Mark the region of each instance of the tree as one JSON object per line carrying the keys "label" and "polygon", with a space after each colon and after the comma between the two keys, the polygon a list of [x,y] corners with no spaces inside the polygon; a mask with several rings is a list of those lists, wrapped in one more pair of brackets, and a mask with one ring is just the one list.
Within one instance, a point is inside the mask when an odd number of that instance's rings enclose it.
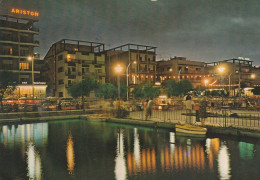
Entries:
{"label": "tree", "polygon": [[143,98],[144,96],[144,94],[142,86],[136,86],[133,91],[134,92],[132,92],[135,98]]}
{"label": "tree", "polygon": [[190,91],[191,91],[193,87],[192,88],[192,83],[190,81],[186,80],[182,80],[181,82],[180,80],[180,86],[181,94],[179,95],[184,95],[188,93]]}
{"label": "tree", "polygon": [[144,97],[147,98],[151,98],[158,97],[160,95],[161,91],[160,87],[154,87],[150,84],[148,84],[143,87]]}
{"label": "tree", "polygon": [[191,82],[187,80],[183,80],[179,82],[177,82],[171,79],[167,79],[169,80],[166,80],[165,85],[166,83],[166,88],[167,94],[169,97],[172,96],[181,96],[186,94],[190,91],[192,90],[192,84]]}
{"label": "tree", "polygon": [[176,83],[177,82],[171,79],[167,79],[165,82],[165,85],[168,98],[169,97],[174,96],[174,88]]}
{"label": "tree", "polygon": [[122,83],[120,86],[120,96],[121,98],[125,98],[127,95],[127,88],[125,83]]}
{"label": "tree", "polygon": [[0,73],[0,94],[1,108],[2,112],[3,110],[3,106],[2,101],[5,94],[10,94],[15,90],[17,83],[15,80],[16,80],[15,74],[11,72],[7,71],[3,71],[1,72]]}
{"label": "tree", "polygon": [[96,90],[97,94],[96,92],[97,97],[104,97],[104,99],[108,99],[112,98],[113,99],[117,97],[117,87],[112,84],[108,83],[101,85],[100,88],[99,87],[97,92]]}
{"label": "tree", "polygon": [[77,98],[81,96],[82,100],[82,106],[84,106],[84,96],[89,96],[90,92],[97,89],[99,86],[98,82],[95,79],[91,78],[87,78],[81,81],[82,82],[72,84],[68,89],[67,88],[69,94],[74,98]]}

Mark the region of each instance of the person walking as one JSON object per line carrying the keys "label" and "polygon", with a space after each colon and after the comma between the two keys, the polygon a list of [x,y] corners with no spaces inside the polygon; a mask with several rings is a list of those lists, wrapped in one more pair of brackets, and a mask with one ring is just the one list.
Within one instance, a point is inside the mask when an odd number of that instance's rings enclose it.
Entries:
{"label": "person walking", "polygon": [[192,99],[190,95],[188,95],[187,94],[185,103],[186,111],[186,123],[187,123],[191,124],[192,122],[192,113],[193,107],[195,104],[193,100],[192,102]]}
{"label": "person walking", "polygon": [[204,126],[205,126],[205,120],[207,117],[207,110],[206,112],[207,106],[207,102],[205,97],[202,97],[199,103],[199,116],[201,119],[201,125]]}
{"label": "person walking", "polygon": [[148,120],[148,117],[151,117],[152,113],[153,104],[154,104],[153,100],[151,99],[150,99],[147,104],[146,107],[145,116],[145,120]]}

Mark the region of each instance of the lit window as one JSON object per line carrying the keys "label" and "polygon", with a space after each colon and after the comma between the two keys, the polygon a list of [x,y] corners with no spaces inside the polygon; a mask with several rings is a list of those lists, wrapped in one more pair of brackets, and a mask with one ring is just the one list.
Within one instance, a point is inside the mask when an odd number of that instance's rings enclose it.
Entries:
{"label": "lit window", "polygon": [[9,50],[10,55],[14,54],[13,53],[13,49],[11,47]]}
{"label": "lit window", "polygon": [[20,70],[28,70],[29,68],[29,63],[20,63],[19,66]]}
{"label": "lit window", "polygon": [[78,51],[78,48],[74,48],[74,51]]}

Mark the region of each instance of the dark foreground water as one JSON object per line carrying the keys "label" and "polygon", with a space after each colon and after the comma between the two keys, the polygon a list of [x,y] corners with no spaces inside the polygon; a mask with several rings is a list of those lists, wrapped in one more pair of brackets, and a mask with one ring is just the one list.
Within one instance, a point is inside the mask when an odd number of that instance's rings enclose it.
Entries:
{"label": "dark foreground water", "polygon": [[0,133],[0,180],[11,179],[41,179],[50,180],[79,179],[114,179],[118,180],[129,179],[153,179],[157,180],[176,179],[260,179],[260,145],[254,140],[246,141],[232,140],[227,138],[211,137],[199,139],[180,137],[176,136],[175,133],[167,130],[146,128],[96,122],[92,121],[83,121],[76,120],[72,121],[64,121],[36,124],[1,126]]}

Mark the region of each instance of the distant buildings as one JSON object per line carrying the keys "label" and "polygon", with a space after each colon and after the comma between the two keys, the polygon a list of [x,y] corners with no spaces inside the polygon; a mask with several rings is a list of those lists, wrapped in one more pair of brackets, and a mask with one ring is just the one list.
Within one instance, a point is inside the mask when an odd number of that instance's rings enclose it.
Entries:
{"label": "distant buildings", "polygon": [[127,84],[130,90],[135,86],[140,84],[149,83],[154,84],[156,80],[156,71],[157,67],[156,58],[156,47],[149,46],[145,45],[133,44],[126,44],[121,46],[110,49],[106,51],[107,68],[107,82],[116,83],[116,76],[115,72],[114,67],[119,64],[123,67],[122,77],[121,80]]}
{"label": "distant buildings", "polygon": [[[14,95],[20,97],[25,96],[32,97],[34,91],[34,97],[45,97],[47,86],[42,82],[46,82],[48,86],[48,96],[65,97],[70,97],[66,89],[72,84],[80,81],[87,77],[92,77],[102,84],[107,83],[111,83],[116,84],[115,66],[120,64],[123,70],[120,75],[121,83],[126,83],[130,94],[135,86],[149,83],[153,85],[157,82],[163,83],[166,79],[172,79],[176,81],[187,80],[191,82],[195,88],[225,88],[231,90],[240,87],[249,87],[260,86],[260,67],[253,67],[253,61],[246,58],[237,58],[208,63],[197,61],[188,60],[184,57],[174,57],[167,60],[162,60],[156,61],[156,47],[146,45],[134,44],[126,44],[105,50],[105,44],[97,42],[63,39],[53,44],[45,56],[43,61],[40,60],[39,54],[35,53],[35,48],[39,47],[39,41],[34,39],[40,34],[37,25],[39,12],[12,8],[9,13],[4,14],[0,14],[0,71],[9,71],[13,72],[19,85]],[[33,57],[30,61],[28,57]]]}
{"label": "distant buildings", "polygon": [[164,81],[168,79],[172,79],[176,81],[184,80],[188,80],[192,83],[194,87],[199,86],[200,86],[202,81],[206,78],[210,76],[205,68],[205,63],[203,62],[194,61],[188,60],[184,57],[176,57],[176,56],[173,58],[168,59],[170,60],[163,60],[157,61],[157,80],[162,83]]}
{"label": "distant buildings", "polygon": [[92,77],[104,85],[106,76],[105,65],[105,57],[104,44],[95,42],[82,41],[66,39],[60,40],[62,41],[57,42],[52,45],[44,58],[45,63],[43,71],[43,76],[48,86],[48,96],[65,97],[70,97],[67,91],[67,89],[71,84],[79,82],[87,77]]}

